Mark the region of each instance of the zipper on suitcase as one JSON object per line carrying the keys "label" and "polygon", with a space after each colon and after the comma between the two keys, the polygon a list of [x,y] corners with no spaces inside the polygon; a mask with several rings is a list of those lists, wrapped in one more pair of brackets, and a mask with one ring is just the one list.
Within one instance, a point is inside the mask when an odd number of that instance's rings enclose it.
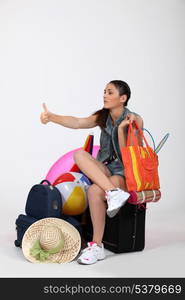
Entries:
{"label": "zipper on suitcase", "polygon": [[132,249],[133,251],[135,248],[136,237],[137,229],[137,205],[135,205],[134,220],[134,228],[132,238],[133,238]]}

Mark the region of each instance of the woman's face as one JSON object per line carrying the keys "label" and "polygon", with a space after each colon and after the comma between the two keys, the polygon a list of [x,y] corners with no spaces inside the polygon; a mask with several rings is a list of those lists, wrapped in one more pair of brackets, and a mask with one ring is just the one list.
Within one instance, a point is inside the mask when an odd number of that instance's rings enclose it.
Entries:
{"label": "woman's face", "polygon": [[118,89],[114,86],[115,85],[110,83],[108,84],[107,84],[105,89],[104,92],[104,97],[103,95],[104,103],[104,108],[109,109],[117,108],[118,107],[123,106],[124,98],[124,96],[120,96],[119,93]]}

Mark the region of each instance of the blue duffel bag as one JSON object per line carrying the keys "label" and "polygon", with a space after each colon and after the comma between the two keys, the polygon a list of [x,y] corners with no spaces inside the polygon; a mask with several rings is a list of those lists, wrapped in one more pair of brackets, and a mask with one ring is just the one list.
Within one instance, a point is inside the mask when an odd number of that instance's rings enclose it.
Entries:
{"label": "blue duffel bag", "polygon": [[[54,186],[47,180],[42,180],[40,183],[33,186],[30,191],[27,198],[25,209],[26,214],[37,219],[39,219],[49,217],[55,217],[60,218],[62,214],[62,197],[58,189]],[[48,184],[43,184],[45,182]]]}

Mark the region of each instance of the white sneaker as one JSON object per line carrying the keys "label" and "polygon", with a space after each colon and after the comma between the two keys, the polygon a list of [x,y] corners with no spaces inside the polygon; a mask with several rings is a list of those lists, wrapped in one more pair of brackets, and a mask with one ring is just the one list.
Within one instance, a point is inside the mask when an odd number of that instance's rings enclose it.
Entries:
{"label": "white sneaker", "polygon": [[82,253],[77,260],[78,263],[81,264],[85,264],[89,265],[95,263],[99,260],[103,260],[105,258],[104,247],[102,243],[102,246],[98,246],[95,242],[89,242],[87,243],[88,247],[82,250]]}
{"label": "white sneaker", "polygon": [[128,198],[129,198],[130,194],[126,192],[125,191],[118,188],[112,190],[106,191],[106,195],[105,196],[107,200],[108,207],[107,211],[107,215],[111,218],[115,216],[121,207],[126,203]]}

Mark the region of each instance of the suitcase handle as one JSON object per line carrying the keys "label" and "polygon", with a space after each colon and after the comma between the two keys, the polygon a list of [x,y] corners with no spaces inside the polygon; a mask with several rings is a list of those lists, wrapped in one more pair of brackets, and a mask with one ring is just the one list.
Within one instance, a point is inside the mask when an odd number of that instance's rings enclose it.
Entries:
{"label": "suitcase handle", "polygon": [[49,186],[50,185],[52,184],[47,180],[45,179],[41,181],[40,184],[44,184],[42,183],[47,182]]}

